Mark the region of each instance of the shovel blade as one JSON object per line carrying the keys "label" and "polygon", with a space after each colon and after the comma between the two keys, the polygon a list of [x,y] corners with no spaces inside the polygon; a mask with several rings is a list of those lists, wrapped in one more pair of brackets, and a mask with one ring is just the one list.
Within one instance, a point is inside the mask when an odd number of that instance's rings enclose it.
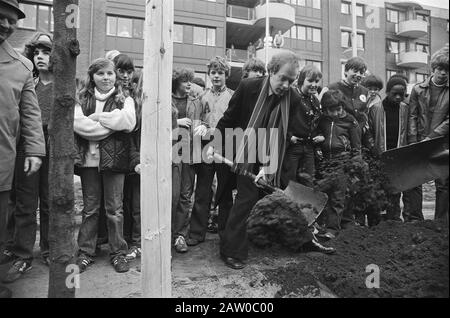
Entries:
{"label": "shovel blade", "polygon": [[446,146],[444,137],[440,137],[432,140],[416,143],[408,146],[395,149],[384,152],[381,156],[384,171],[389,179],[389,187],[392,192],[396,193],[408,190],[433,180],[448,177],[449,173],[448,152]]}
{"label": "shovel blade", "polygon": [[325,207],[328,199],[328,196],[324,193],[303,185],[293,181],[290,181],[287,188],[283,191],[285,195],[295,202],[299,204],[309,204],[314,208],[310,209],[303,209],[304,214],[310,227],[316,220]]}

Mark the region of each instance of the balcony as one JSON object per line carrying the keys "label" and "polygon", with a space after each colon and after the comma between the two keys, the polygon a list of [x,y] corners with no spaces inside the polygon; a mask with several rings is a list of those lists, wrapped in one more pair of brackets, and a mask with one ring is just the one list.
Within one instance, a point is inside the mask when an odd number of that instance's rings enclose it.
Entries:
{"label": "balcony", "polygon": [[397,65],[401,67],[415,69],[425,67],[427,67],[428,63],[428,55],[426,52],[418,51],[404,51],[399,54],[397,62]]}
{"label": "balcony", "polygon": [[[270,27],[274,29],[274,33],[281,31],[283,33],[287,31],[295,24],[296,12],[294,7],[288,4],[284,3],[273,2],[269,2]],[[267,4],[263,4],[265,5],[260,5],[255,8],[256,14],[256,20],[255,25],[260,27],[264,27],[266,23],[266,8]]]}
{"label": "balcony", "polygon": [[409,20],[401,21],[398,25],[398,30],[396,34],[399,36],[410,38],[420,38],[427,35],[428,33],[428,22],[421,19],[411,19],[413,20]]}

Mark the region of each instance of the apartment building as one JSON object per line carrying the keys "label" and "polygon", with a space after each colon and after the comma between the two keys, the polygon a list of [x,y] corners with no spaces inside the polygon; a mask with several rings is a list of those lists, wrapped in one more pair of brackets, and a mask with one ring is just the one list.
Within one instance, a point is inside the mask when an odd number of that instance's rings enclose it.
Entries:
{"label": "apartment building", "polygon": [[[449,10],[424,6],[411,1],[357,0],[357,35],[358,54],[368,62],[370,72],[378,75],[385,80],[394,73],[402,73],[408,76],[411,84],[422,81],[429,73],[430,54],[448,43],[448,32]],[[207,61],[215,55],[226,56],[232,65],[232,75],[229,82],[231,87],[236,87],[240,79],[242,65],[249,56],[248,48],[251,43],[256,47],[264,42],[266,19],[266,0],[174,0],[174,26],[173,30],[174,52],[174,66],[186,66],[195,70],[197,76],[206,79]],[[269,4],[271,37],[280,31],[284,36],[284,49],[293,50],[302,57],[302,64],[315,64],[324,72],[323,85],[340,80],[343,72],[343,64],[351,55],[351,2],[346,0],[271,0]],[[116,49],[133,57],[138,68],[143,66],[144,34],[144,10],[145,0],[80,0],[80,27],[78,31],[81,53],[78,59],[78,77],[83,77],[91,60],[103,56],[109,50]],[[21,5],[28,17],[19,22],[18,29],[10,40],[19,50],[28,38],[38,30],[53,32],[52,0],[22,0]],[[256,49],[256,56],[264,61],[266,50]],[[269,57],[279,49],[269,48]]]}

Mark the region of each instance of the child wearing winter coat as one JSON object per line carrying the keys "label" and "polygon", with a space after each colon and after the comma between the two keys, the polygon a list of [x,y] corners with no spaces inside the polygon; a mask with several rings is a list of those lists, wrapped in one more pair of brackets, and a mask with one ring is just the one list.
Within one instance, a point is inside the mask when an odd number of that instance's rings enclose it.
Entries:
{"label": "child wearing winter coat", "polygon": [[[330,90],[323,94],[321,102],[324,113],[319,121],[318,128],[319,133],[324,136],[324,141],[322,144],[322,152],[325,158],[332,160],[344,152],[348,152],[361,149],[361,140],[360,129],[357,121],[354,116],[345,111],[342,99],[342,93],[337,90]],[[346,183],[345,179],[339,179],[332,189],[328,192],[329,199],[322,218],[328,231],[333,234],[337,233],[341,228],[341,221],[349,221],[353,219],[352,215],[344,215],[345,207]]]}
{"label": "child wearing winter coat", "polygon": [[82,222],[78,237],[79,250],[77,262],[81,273],[94,262],[101,194],[103,189],[107,219],[108,237],[111,263],[117,272],[125,272],[130,269],[126,259],[127,244],[123,237],[123,190],[125,175],[129,170],[129,161],[131,140],[130,133],[134,130],[136,123],[135,105],[132,98],[123,96],[118,90],[115,70],[113,62],[107,59],[102,58],[94,61],[89,67],[86,85],[80,93],[80,102],[75,106],[74,127],[78,156],[75,163],[77,171],[81,178],[84,208],[82,214]]}

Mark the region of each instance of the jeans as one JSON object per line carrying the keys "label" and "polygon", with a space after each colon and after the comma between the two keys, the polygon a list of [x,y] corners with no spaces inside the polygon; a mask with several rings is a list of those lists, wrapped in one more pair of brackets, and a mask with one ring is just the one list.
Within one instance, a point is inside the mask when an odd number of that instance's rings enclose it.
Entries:
{"label": "jeans", "polygon": [[347,188],[345,179],[335,180],[335,183],[326,192],[328,196],[328,201],[324,210],[318,218],[318,222],[333,231],[337,231],[341,230],[343,223],[351,221],[352,218],[348,212],[347,215],[349,216],[344,216],[346,204],[346,188]]}
{"label": "jeans", "polygon": [[79,233],[78,238],[79,253],[87,255],[91,257],[95,256],[95,251],[98,232],[98,223],[103,180],[104,203],[106,212],[108,235],[108,241],[110,249],[110,257],[113,258],[120,255],[125,255],[127,252],[127,244],[123,237],[123,189],[125,174],[112,172],[99,172],[97,168],[81,168],[80,173],[82,187],[84,207],[82,213],[82,222]]}
{"label": "jeans", "polygon": [[435,180],[436,192],[436,200],[435,219],[443,220],[447,220],[448,222],[449,206],[449,179],[447,176],[447,179],[439,179]]}
{"label": "jeans", "polygon": [[179,236],[187,237],[188,233],[189,219],[189,215],[192,205],[192,199],[195,177],[195,172],[193,166],[187,163],[182,163],[178,164],[172,164],[172,171],[173,175],[172,177],[174,185],[179,185],[179,189],[174,190],[179,193],[179,198],[174,198],[177,202],[176,207],[172,206],[172,238],[174,239]]}
{"label": "jeans", "polygon": [[141,223],[140,200],[140,175],[136,174],[132,174],[125,177],[124,193],[124,199],[123,203],[124,209],[124,236],[131,246],[141,247]]}
{"label": "jeans", "polygon": [[232,191],[229,168],[221,164],[211,163],[213,164],[202,163],[196,166],[197,176],[197,183],[195,191],[195,200],[190,220],[190,228],[189,237],[200,241],[204,241],[206,235],[211,203],[213,195],[212,186],[215,174],[217,173],[218,186],[216,199],[219,207],[218,225],[220,230],[219,235],[221,235],[222,231],[225,227],[229,212],[233,204]]}
{"label": "jeans", "polygon": [[[290,144],[286,152],[285,158],[283,164],[281,178],[281,182],[282,188],[288,187],[289,181],[297,181],[297,175],[299,172],[308,174],[313,177],[315,172],[315,164],[314,149],[312,145],[308,144]],[[305,186],[313,187],[313,185],[308,182]]]}
{"label": "jeans", "polygon": [[42,158],[42,164],[40,170],[28,177],[23,170],[25,157],[19,155],[16,160],[13,194],[14,203],[13,201],[14,233],[12,245],[7,248],[20,259],[32,261],[33,257],[33,250],[36,238],[37,223],[36,216],[37,209],[39,203],[40,231],[40,248],[42,256],[49,256],[49,250],[48,236],[49,226],[49,184],[48,180],[49,166],[49,157]]}

